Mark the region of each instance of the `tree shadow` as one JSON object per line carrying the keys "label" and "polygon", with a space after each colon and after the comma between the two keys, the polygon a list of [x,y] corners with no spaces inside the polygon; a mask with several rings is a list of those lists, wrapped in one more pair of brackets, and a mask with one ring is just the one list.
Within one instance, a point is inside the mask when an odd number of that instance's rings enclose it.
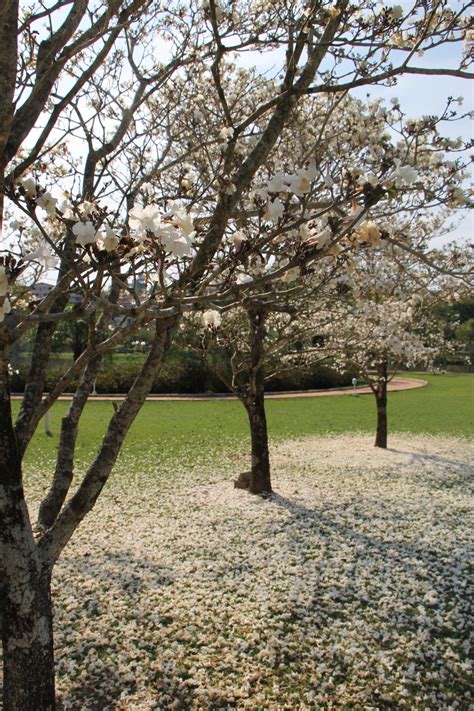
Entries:
{"label": "tree shadow", "polygon": [[[343,524],[335,520],[335,516],[331,516],[315,509],[309,508],[298,502],[282,496],[277,493],[273,493],[268,498],[268,502],[285,509],[291,513],[295,521],[300,521],[310,519],[316,529],[324,535],[331,535],[335,533],[350,541],[364,551],[370,551],[371,555],[386,555],[389,551],[397,554],[394,559],[401,565],[405,561],[406,570],[412,570],[415,562],[425,559],[431,563],[435,560],[442,557],[442,553],[436,549],[432,549],[417,543],[402,542],[394,540],[382,540],[372,535],[368,535],[348,524]],[[369,521],[371,517],[358,510],[357,517],[360,522]],[[350,509],[350,503],[334,511],[334,513],[345,512]],[[400,511],[391,509],[394,520],[399,520],[401,515]],[[384,513],[387,523],[387,532],[390,523],[387,517],[388,510],[385,506]]]}
{"label": "tree shadow", "polygon": [[63,558],[58,561],[57,567],[66,571],[70,574],[78,573],[83,577],[88,577],[106,584],[109,589],[133,597],[139,594],[144,588],[145,584],[142,576],[138,571],[146,568],[147,574],[155,586],[162,587],[172,584],[174,577],[172,570],[166,567],[153,562],[148,559],[141,560],[131,551],[124,550],[106,554],[88,553],[72,558]]}
{"label": "tree shadow", "polygon": [[[419,541],[399,540],[400,530],[394,525],[400,520],[397,508],[384,507],[385,534],[369,533],[353,525],[351,507],[359,505],[357,501],[333,507],[329,513],[320,508],[313,508],[274,492],[267,500],[268,504],[287,510],[291,515],[284,526],[287,533],[287,546],[293,557],[298,553],[311,562],[312,578],[318,582],[311,594],[304,610],[296,606],[295,619],[301,624],[316,618],[321,632],[325,629],[330,638],[332,624],[340,633],[341,626],[350,628],[355,623],[363,626],[364,643],[369,647],[394,654],[400,640],[420,640],[410,660],[401,655],[398,660],[400,667],[406,669],[413,663],[418,671],[417,683],[407,680],[406,685],[415,694],[425,689],[449,691],[451,698],[464,699],[470,688],[469,672],[460,665],[450,665],[449,656],[453,650],[464,661],[466,656],[463,646],[468,643],[471,613],[467,593],[468,578],[464,582],[466,594],[460,596],[458,587],[464,575],[469,575],[469,551],[460,547],[449,552]],[[378,695],[383,684],[379,684],[380,688],[370,691],[367,701],[383,709],[394,708],[392,703],[385,704]],[[371,517],[357,510],[357,521],[363,527],[370,526]],[[325,555],[310,549],[317,537],[324,542]],[[339,684],[350,683],[351,670],[348,662],[345,674],[340,675]],[[345,557],[338,558],[337,548],[342,542],[346,547]],[[335,583],[333,574],[336,569],[342,570]],[[452,626],[452,618],[460,622],[457,629]],[[435,456],[436,463],[451,461]],[[431,457],[420,455],[426,462],[433,461]],[[398,536],[390,536],[392,527]]]}
{"label": "tree shadow", "polygon": [[[86,708],[90,711],[102,711],[129,708],[120,702],[123,692],[132,694],[140,690],[141,679],[134,678],[133,670],[129,673],[121,673],[117,659],[123,645],[117,644],[117,638],[104,638],[103,629],[99,623],[104,615],[112,625],[114,616],[123,615],[125,608],[129,617],[144,627],[157,624],[165,626],[169,620],[158,611],[153,620],[141,620],[136,607],[148,590],[165,588],[173,585],[174,577],[172,569],[147,559],[138,557],[129,550],[96,554],[85,554],[60,560],[57,565],[57,576],[78,579],[77,608],[79,623],[87,633],[87,642],[75,647],[66,646],[56,654],[61,668],[61,651],[65,659],[74,658],[77,665],[75,671],[67,674],[69,690],[58,698],[58,709]],[[160,692],[164,689],[174,698],[180,701],[180,708],[187,709],[189,705],[178,681],[166,674],[157,673],[153,683]],[[160,643],[153,648],[149,645],[140,651],[151,658],[160,655]],[[92,669],[85,662],[91,649],[98,659],[104,662]],[[100,589],[100,600],[94,593]],[[66,628],[70,621],[66,619],[63,623]],[[121,604],[120,609],[115,605],[118,599]],[[89,581],[93,582],[93,587],[87,587]],[[57,608],[62,605],[58,599]],[[62,591],[59,586],[58,598]]]}
{"label": "tree shadow", "polygon": [[[423,471],[422,475],[427,484],[431,487],[436,482],[436,489],[445,489],[462,488],[464,491],[467,484],[474,481],[474,467],[464,461],[437,454],[420,453],[407,450],[392,448],[388,448],[388,451],[408,457],[408,465],[413,468],[426,467],[427,471]],[[436,467],[437,471],[433,471],[432,466]],[[385,477],[391,477],[389,472]]]}

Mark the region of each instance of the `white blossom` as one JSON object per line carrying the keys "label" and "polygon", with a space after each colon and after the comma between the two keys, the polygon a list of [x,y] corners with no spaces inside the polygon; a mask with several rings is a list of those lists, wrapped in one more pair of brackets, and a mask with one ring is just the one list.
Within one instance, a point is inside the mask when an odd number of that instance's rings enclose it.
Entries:
{"label": "white blossom", "polygon": [[378,244],[381,239],[381,234],[380,229],[376,223],[372,221],[364,221],[359,227],[357,233],[361,241],[366,242],[370,244]]}
{"label": "white blossom", "polygon": [[49,192],[45,192],[36,199],[36,204],[41,208],[45,210],[49,217],[54,217],[56,213],[57,199],[52,196]]}
{"label": "white blossom", "polygon": [[401,166],[399,160],[396,168],[392,175],[393,178],[395,178],[397,184],[410,185],[417,180],[418,176],[418,172],[413,167],[409,165]]}
{"label": "white blossom", "polygon": [[171,222],[165,221],[161,221],[157,229],[155,227],[155,234],[159,239],[166,251],[170,252],[178,256],[189,256],[192,252],[192,239],[193,231],[189,236]]}
{"label": "white blossom", "polygon": [[72,228],[72,232],[76,237],[76,243],[84,247],[89,244],[95,244],[97,240],[97,232],[94,225],[91,221],[83,222],[78,221]]}
{"label": "white blossom", "polygon": [[168,248],[171,253],[178,257],[188,257],[192,255],[193,251],[193,246],[192,241],[184,234],[182,233],[177,236],[169,243]]}
{"label": "white blossom", "polygon": [[239,284],[245,284],[253,281],[253,280],[252,276],[244,272],[240,271],[237,272],[236,283]]}
{"label": "white blossom", "polygon": [[225,193],[229,195],[233,195],[236,191],[236,187],[234,183],[233,182],[229,182],[226,186],[225,189]]}
{"label": "white blossom", "polygon": [[225,127],[220,130],[219,134],[219,138],[223,140],[223,141],[227,141],[233,137],[233,133],[234,133],[233,129],[229,127]]}
{"label": "white blossom", "polygon": [[164,219],[155,205],[149,205],[143,208],[137,207],[130,211],[130,226],[133,236],[142,241],[147,233],[153,234],[161,243],[166,251],[179,257],[190,256],[193,250],[193,241],[196,234],[194,227],[192,215],[180,206],[172,206],[171,218]]}
{"label": "white blossom", "polygon": [[317,174],[316,163],[313,158],[307,168],[298,170],[296,175],[292,176],[289,182],[289,189],[295,194],[300,197],[302,197],[310,191],[312,182],[316,178]]}
{"label": "white blossom", "polygon": [[88,201],[84,201],[77,207],[82,218],[88,218],[94,215],[97,211],[97,207],[94,202]]}
{"label": "white blossom", "polygon": [[221,324],[222,320],[220,315],[218,311],[214,310],[205,310],[202,315],[202,323],[205,328],[214,329],[218,329]]}
{"label": "white blossom", "polygon": [[288,175],[281,172],[277,172],[265,185],[265,190],[271,193],[284,192],[288,192],[290,186],[291,180],[291,176]]}
{"label": "white blossom", "polygon": [[273,200],[268,200],[265,210],[264,215],[264,219],[268,221],[275,222],[282,218],[284,213],[284,205],[278,197]]}
{"label": "white blossom", "polygon": [[403,17],[403,9],[400,5],[396,5],[390,8],[389,9],[391,14],[394,20],[398,21],[399,20]]}
{"label": "white blossom", "polygon": [[330,242],[333,237],[332,229],[327,225],[323,230],[316,235],[316,240],[319,248],[323,248],[325,246]]}
{"label": "white blossom", "polygon": [[27,178],[23,180],[22,179],[21,184],[27,197],[31,199],[35,198],[37,194],[37,186],[35,180],[32,178]]}
{"label": "white blossom", "polygon": [[161,222],[160,212],[157,206],[151,204],[144,207],[137,206],[130,211],[129,218],[130,229],[138,239],[143,239],[148,231],[155,234],[159,231]]}
{"label": "white blossom", "polygon": [[232,236],[234,248],[237,253],[239,253],[242,247],[242,246],[246,239],[245,235],[242,231],[238,230]]}
{"label": "white blossom", "polygon": [[119,243],[119,238],[111,227],[107,226],[105,229],[105,231],[100,233],[100,243],[102,248],[108,252],[115,250]]}
{"label": "white blossom", "polygon": [[194,219],[191,213],[179,206],[175,206],[172,211],[174,221],[178,224],[178,226],[186,236],[191,240],[196,236],[196,232],[194,228]]}

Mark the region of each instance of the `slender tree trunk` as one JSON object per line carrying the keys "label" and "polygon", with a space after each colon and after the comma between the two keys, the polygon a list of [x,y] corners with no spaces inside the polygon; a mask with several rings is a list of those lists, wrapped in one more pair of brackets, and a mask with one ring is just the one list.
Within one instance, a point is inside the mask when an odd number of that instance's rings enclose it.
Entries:
{"label": "slender tree trunk", "polygon": [[252,457],[250,481],[248,489],[251,494],[272,493],[270,470],[269,449],[266,417],[263,392],[253,402],[245,404],[249,420],[251,436],[251,453]]}
{"label": "slender tree trunk", "polygon": [[34,539],[23,492],[21,462],[12,421],[8,379],[7,350],[1,350],[0,355],[0,605],[0,612],[3,655],[3,711],[47,711],[55,708],[54,660],[53,647],[52,612],[50,596],[50,568],[43,563]]}
{"label": "slender tree trunk", "polygon": [[248,491],[255,494],[272,492],[271,482],[267,426],[264,399],[264,359],[265,325],[267,314],[264,309],[253,306],[246,311],[249,321],[251,341],[250,366],[250,379],[247,396],[244,401],[250,422],[252,457],[251,473]]}
{"label": "slender tree trunk", "polygon": [[[4,169],[8,161],[2,157],[10,134],[14,110],[13,106],[17,69],[17,31],[19,8],[19,0],[3,0],[0,9],[0,163]],[[0,217],[3,218],[3,208],[0,212]],[[1,185],[3,189],[3,169]],[[2,193],[2,208],[3,206],[3,191]]]}
{"label": "slender tree trunk", "polygon": [[162,365],[164,356],[170,345],[172,336],[178,322],[178,317],[172,317],[167,321],[157,322],[155,336],[146,360],[139,375],[136,379],[127,396],[111,419],[97,454],[77,490],[61,511],[53,524],[39,539],[38,546],[45,561],[53,565],[83,518],[90,512],[109,477],[129,428],[143,405],[154,380]]}
{"label": "slender tree trunk", "polygon": [[[16,422],[15,429],[17,441],[21,456],[23,456],[38,424],[33,415],[42,399],[51,347],[52,339],[57,324],[55,322],[49,323],[45,322],[39,325],[36,333],[30,367],[20,408]],[[63,289],[51,306],[51,310],[58,312],[64,310],[68,301],[67,284],[63,284]],[[63,264],[58,274],[57,284],[64,281],[63,277],[67,266]],[[70,243],[66,250],[67,254],[71,248]]]}
{"label": "slender tree trunk", "polygon": [[375,395],[376,399],[377,413],[377,424],[375,444],[376,447],[387,448],[388,423],[387,416],[387,383],[388,367],[386,362],[385,362],[378,365],[378,381]]}
{"label": "slender tree trunk", "polygon": [[75,450],[78,431],[79,421],[89,397],[91,389],[100,365],[101,359],[97,357],[88,364],[68,410],[62,421],[56,466],[54,476],[47,494],[39,507],[38,518],[38,524],[43,528],[48,528],[53,524],[63,505],[67,495],[73,478]]}

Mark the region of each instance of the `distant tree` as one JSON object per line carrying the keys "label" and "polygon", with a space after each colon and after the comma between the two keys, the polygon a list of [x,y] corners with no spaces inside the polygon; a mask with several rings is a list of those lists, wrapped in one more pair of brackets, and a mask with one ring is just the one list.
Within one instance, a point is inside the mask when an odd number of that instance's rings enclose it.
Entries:
{"label": "distant tree", "polygon": [[52,342],[52,349],[55,351],[61,351],[65,348],[71,350],[74,362],[78,359],[87,347],[87,343],[88,327],[87,322],[83,319],[75,319],[73,320],[66,320],[59,323],[53,335]]}
{"label": "distant tree", "polygon": [[367,382],[375,398],[377,410],[375,447],[387,448],[388,431],[387,402],[387,385],[401,367],[426,366],[433,361],[434,357],[446,348],[444,329],[434,314],[435,307],[450,294],[456,293],[456,288],[461,289],[469,279],[470,263],[468,252],[461,261],[457,247],[452,255],[450,251],[408,255],[397,247],[388,250],[380,240],[380,246],[384,251],[383,263],[377,258],[377,250],[361,254],[349,279],[345,281],[347,289],[343,299],[327,300],[328,308],[332,315],[328,324],[319,330],[324,336],[323,350],[332,354],[342,369],[350,365]]}

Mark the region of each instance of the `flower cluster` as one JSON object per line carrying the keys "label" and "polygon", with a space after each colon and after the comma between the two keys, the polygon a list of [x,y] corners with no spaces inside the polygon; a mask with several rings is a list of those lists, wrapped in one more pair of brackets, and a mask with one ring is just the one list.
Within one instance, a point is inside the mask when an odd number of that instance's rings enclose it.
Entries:
{"label": "flower cluster", "polygon": [[136,207],[131,210],[129,219],[131,234],[141,243],[148,235],[157,238],[162,245],[165,251],[179,257],[191,256],[193,249],[193,243],[196,233],[191,214],[178,205],[174,206],[168,215],[164,218],[157,206],[151,204],[144,207]]}

